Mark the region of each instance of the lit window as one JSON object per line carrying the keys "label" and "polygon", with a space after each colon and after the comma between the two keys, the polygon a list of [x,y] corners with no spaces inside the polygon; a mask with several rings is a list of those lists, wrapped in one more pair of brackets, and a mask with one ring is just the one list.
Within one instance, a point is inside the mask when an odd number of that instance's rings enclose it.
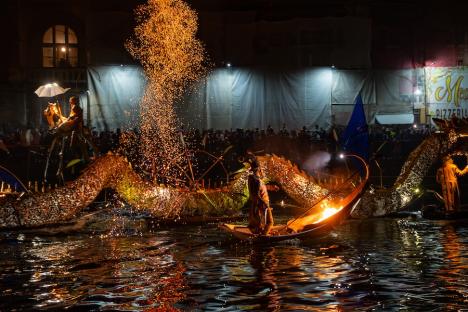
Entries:
{"label": "lit window", "polygon": [[51,27],[44,33],[42,43],[42,61],[43,67],[76,67],[78,64],[78,41],[75,33],[72,29],[65,25],[56,25]]}

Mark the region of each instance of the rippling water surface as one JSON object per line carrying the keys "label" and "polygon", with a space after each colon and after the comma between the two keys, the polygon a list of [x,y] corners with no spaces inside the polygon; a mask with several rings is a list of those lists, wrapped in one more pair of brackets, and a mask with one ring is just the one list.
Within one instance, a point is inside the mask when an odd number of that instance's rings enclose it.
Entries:
{"label": "rippling water surface", "polygon": [[45,309],[92,310],[168,310],[172,309],[213,311],[226,310],[337,310],[341,311],[368,310],[446,310],[467,308],[468,301],[468,222],[457,222],[397,219],[377,219],[361,221],[348,221],[325,237],[307,242],[293,241],[270,246],[255,246],[237,243],[218,231],[215,225],[165,228],[155,228],[142,221],[120,218],[112,227],[104,223],[90,225],[76,232],[57,235],[12,232],[0,234],[0,311]]}

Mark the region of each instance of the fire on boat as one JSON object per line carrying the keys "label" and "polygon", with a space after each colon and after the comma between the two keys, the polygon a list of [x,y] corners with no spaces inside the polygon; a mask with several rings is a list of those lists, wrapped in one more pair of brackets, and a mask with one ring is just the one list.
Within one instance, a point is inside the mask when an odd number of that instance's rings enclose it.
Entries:
{"label": "fire on boat", "polygon": [[357,170],[336,188],[328,192],[324,197],[319,199],[312,207],[307,207],[306,211],[300,215],[288,221],[284,224],[274,225],[269,235],[261,235],[252,233],[248,227],[244,225],[226,224],[220,224],[219,228],[231,234],[237,239],[255,242],[272,242],[298,238],[303,239],[325,234],[349,216],[351,212],[358,204],[361,196],[365,189],[369,176],[369,167],[366,161],[362,157],[352,154],[348,154],[343,157],[352,157],[359,160],[363,167],[363,170]]}

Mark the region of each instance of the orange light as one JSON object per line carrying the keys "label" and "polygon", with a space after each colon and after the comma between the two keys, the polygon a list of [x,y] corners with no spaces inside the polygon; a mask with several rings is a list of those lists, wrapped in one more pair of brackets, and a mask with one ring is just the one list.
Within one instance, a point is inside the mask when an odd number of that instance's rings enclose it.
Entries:
{"label": "orange light", "polygon": [[302,218],[295,220],[294,225],[293,224],[288,222],[288,226],[292,229],[298,230],[302,228],[303,226],[311,224],[316,224],[321,222],[334,215],[338,212],[342,210],[342,206],[338,208],[330,207],[326,205],[321,206],[324,207],[321,211],[305,216]]}
{"label": "orange light", "polygon": [[332,216],[341,210],[344,207],[336,208],[330,207],[326,207],[321,213],[320,211],[320,216],[318,220],[313,223],[320,223],[320,222]]}

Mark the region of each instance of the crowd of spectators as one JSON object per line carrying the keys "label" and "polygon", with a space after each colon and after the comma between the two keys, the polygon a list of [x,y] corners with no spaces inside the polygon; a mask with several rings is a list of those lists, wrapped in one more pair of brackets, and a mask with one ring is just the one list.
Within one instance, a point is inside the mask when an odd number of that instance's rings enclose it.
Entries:
{"label": "crowd of spectators", "polygon": [[[224,161],[228,170],[234,170],[239,163],[239,158],[248,150],[261,154],[265,153],[281,155],[298,164],[303,164],[308,156],[315,151],[325,151],[331,153],[339,152],[339,138],[345,127],[332,127],[327,130],[316,125],[308,127],[304,126],[298,129],[288,129],[285,125],[276,131],[270,125],[265,129],[255,129],[203,130],[193,129],[189,130],[181,129],[185,139],[186,144],[190,150],[194,151],[194,156],[202,169],[209,167],[213,160],[199,151],[204,151],[216,157],[224,155]],[[41,173],[34,174],[30,173],[35,167],[39,173],[44,166],[52,136],[47,130],[29,129],[18,129],[13,131],[0,132],[0,164],[16,163],[22,159],[28,162],[26,177],[35,176]],[[405,158],[432,130],[424,125],[416,127],[408,125],[404,126],[370,125],[369,130],[370,152],[379,149],[383,142],[388,143],[380,149],[381,156],[388,159],[397,158]],[[118,148],[121,135],[120,128],[113,131],[92,131],[91,136],[94,144],[101,154]],[[214,174],[221,176],[225,173],[220,171]],[[22,170],[24,167],[15,168],[11,170]],[[224,152],[231,146],[229,153]]]}
{"label": "crowd of spectators", "polygon": [[[285,147],[276,141],[287,141],[296,142],[305,147],[313,146],[318,144],[327,149],[334,148],[345,127],[331,127],[326,130],[317,125],[309,127],[304,126],[298,129],[288,129],[284,124],[280,131],[275,131],[270,125],[265,129],[257,129],[201,130],[197,129],[187,130],[182,129],[185,138],[197,148],[213,152],[222,151],[229,145],[233,145],[240,151],[254,147],[260,147],[274,150],[266,152],[275,152],[276,146],[281,150]],[[17,148],[29,148],[48,147],[53,139],[46,129],[19,128],[8,132],[0,131],[0,153],[6,154]],[[369,140],[371,144],[380,142],[403,143],[420,141],[432,132],[429,126],[372,125],[369,129]],[[92,140],[102,154],[119,146],[120,128],[113,131],[92,131]]]}

